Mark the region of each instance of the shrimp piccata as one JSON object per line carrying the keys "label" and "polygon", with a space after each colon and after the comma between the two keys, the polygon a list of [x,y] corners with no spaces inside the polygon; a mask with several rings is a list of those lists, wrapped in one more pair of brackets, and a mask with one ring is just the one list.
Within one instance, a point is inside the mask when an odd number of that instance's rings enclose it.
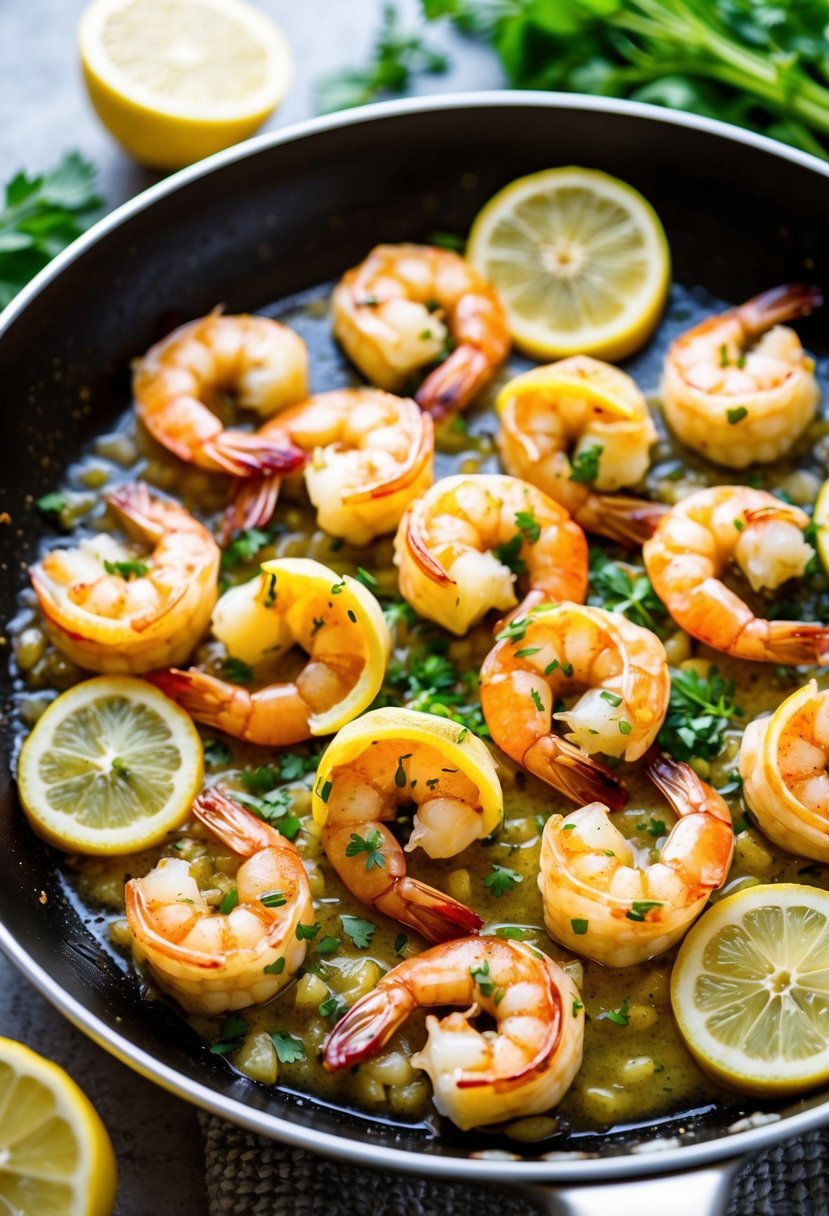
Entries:
{"label": "shrimp piccata", "polygon": [[[420,1007],[459,1006],[463,1009],[441,1017],[427,1016],[427,1043],[411,1062],[430,1076],[436,1109],[463,1130],[547,1112],[560,1102],[582,1064],[585,1010],[570,976],[545,955],[520,942],[490,937],[473,937],[440,944],[394,967],[348,1011],[329,1036],[324,1049],[324,1065],[330,1071],[350,1067],[377,1054],[403,1022]],[[497,1023],[494,1031],[479,1031],[472,1022],[479,1013],[485,1013]]]}
{"label": "shrimp piccata", "polygon": [[491,610],[506,611],[515,609],[519,602],[515,589],[517,578],[529,588],[521,609],[546,600],[584,600],[587,591],[588,557],[585,535],[566,510],[534,486],[513,477],[501,475],[457,475],[437,481],[403,516],[395,538],[395,557],[401,594],[419,614],[462,636]]}
{"label": "shrimp piccata", "polygon": [[[618,614],[595,607],[564,603],[534,607],[526,616],[513,618],[481,666],[481,703],[494,742],[515,761],[577,803],[598,797],[617,809],[625,802],[625,790],[619,779],[591,758],[596,752],[630,761],[640,758],[654,740],[664,720],[670,692],[668,664],[663,645],[653,633]],[[551,731],[556,722],[566,730],[563,738]],[[565,709],[553,708],[563,698]]]}
{"label": "shrimp piccata", "polygon": [[649,453],[658,436],[644,397],[632,379],[622,371],[590,356],[575,356],[516,376],[502,388],[495,403],[501,419],[496,443],[506,472],[531,482],[563,506],[584,529],[625,544],[640,544],[649,538],[664,510],[663,505],[615,493],[640,482],[649,468]]}
{"label": "shrimp piccata", "polygon": [[[432,419],[411,400],[366,387],[321,393],[277,415],[258,432],[262,438],[287,448],[294,445],[310,455],[303,471],[309,497],[317,512],[317,524],[331,536],[347,538],[354,545],[365,545],[378,536],[395,530],[407,506],[433,483],[434,433]],[[232,527],[264,526],[274,513],[280,482],[278,473],[238,482],[229,514]]]}
{"label": "shrimp piccata", "polygon": [[822,304],[822,295],[818,288],[798,283],[770,290],[725,313],[711,316],[674,340],[665,359],[662,387],[663,408],[669,425],[682,442],[717,463],[732,468],[744,468],[754,462],[771,462],[786,454],[813,419],[821,394],[813,372],[815,362],[805,353],[796,332],[778,323],[810,314]]}
{"label": "shrimp piccata", "polygon": [[[440,941],[479,929],[482,923],[478,915],[448,896],[408,876],[405,853],[420,847],[432,858],[449,858],[498,828],[504,815],[500,782],[486,746],[466,728],[446,719],[406,709],[383,708],[372,711],[344,727],[330,744],[319,765],[314,787],[313,810],[316,821],[323,825],[322,843],[329,861],[350,892],[382,913],[412,927],[430,941]],[[405,806],[415,807],[413,829],[404,850],[387,826]]]}
{"label": "shrimp piccata", "polygon": [[377,245],[363,262],[346,272],[332,294],[333,331],[350,359],[374,386],[399,392],[414,374],[443,359],[427,376],[416,393],[416,402],[437,419],[470,403],[489,382],[509,353],[511,345],[506,315],[493,287],[458,254],[430,245]]}
{"label": "shrimp piccata", "polygon": [[554,813],[548,820],[543,831],[538,885],[543,897],[545,922],[552,939],[584,956],[613,967],[633,966],[662,953],[682,937],[702,910],[712,892],[724,884],[733,858],[734,836],[730,812],[723,798],[687,765],[655,751],[647,758],[646,771],[679,817],[659,851],[659,860],[651,862],[650,851],[627,839],[613,824],[607,807],[596,801],[563,817]]}
{"label": "shrimp piccata", "polygon": [[788,665],[829,662],[829,628],[820,624],[758,618],[745,601],[722,581],[732,563],[743,573],[753,591],[774,590],[789,579],[803,576],[815,551],[803,536],[810,519],[806,513],[765,491],[739,486],[715,486],[689,495],[663,515],[654,536],[642,547],[646,568],[654,588],[678,626],[699,641],[738,658]]}
{"label": "shrimp piccata", "polygon": [[104,673],[144,673],[160,665],[185,661],[206,630],[216,598],[220,550],[207,529],[179,504],[154,495],[142,482],[120,486],[106,497],[111,512],[138,546],[125,544],[104,531],[74,547],[52,549],[29,572],[50,637],[61,652],[84,669]]}
{"label": "shrimp piccata", "polygon": [[268,1001],[292,979],[304,960],[307,942],[297,936],[297,926],[314,924],[312,900],[307,876],[296,847],[278,832],[215,788],[200,795],[192,807],[196,818],[213,831],[226,846],[243,858],[236,875],[237,904],[226,914],[207,904],[184,858],[163,858],[146,876],[126,882],[126,915],[137,953],[147,961],[158,984],[190,1012],[213,1016]]}
{"label": "shrimp piccata", "polygon": [[829,695],[829,691],[819,690],[816,681],[812,680],[785,700],[772,715],[752,721],[744,732],[738,763],[746,801],[764,833],[785,851],[829,864]]}
{"label": "shrimp piccata", "polygon": [[312,560],[298,558],[264,562],[260,576],[227,591],[217,602],[211,618],[211,632],[226,648],[230,657],[250,669],[251,682],[257,668],[280,663],[295,646],[306,653],[309,659],[293,679],[276,680],[254,690],[196,669],[156,671],[148,677],[198,721],[249,742],[279,747],[333,732],[365,710],[380,690],[392,641],[379,604],[363,585]]}
{"label": "shrimp piccata", "polygon": [[211,407],[225,395],[234,395],[239,407],[263,418],[307,396],[307,353],[303,340],[289,328],[266,317],[251,315],[222,316],[218,311],[181,326],[153,346],[133,367],[133,390],[137,415],[152,436],[182,461],[241,478],[269,471],[288,473],[302,466],[306,454],[295,445],[244,431],[226,429]]}

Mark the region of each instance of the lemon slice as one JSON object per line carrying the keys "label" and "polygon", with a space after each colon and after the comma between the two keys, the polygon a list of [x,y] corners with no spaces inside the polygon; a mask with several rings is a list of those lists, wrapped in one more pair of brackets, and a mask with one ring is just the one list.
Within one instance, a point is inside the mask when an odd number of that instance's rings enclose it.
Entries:
{"label": "lemon slice", "polygon": [[715,904],[692,928],[679,951],[671,982],[673,1009],[683,1038],[700,1065],[726,1086],[757,1095],[792,1093],[829,1080],[829,892],[798,884],[755,885]]}
{"label": "lemon slice", "polygon": [[291,58],[284,38],[272,21],[242,0],[94,0],[81,16],[79,43],[85,81],[93,105],[103,123],[130,154],[146,164],[163,168],[179,167],[250,136],[279,103],[291,78]]}
{"label": "lemon slice", "polygon": [[829,573],[829,479],[827,479],[821,487],[814,505],[813,522],[816,527],[816,538],[815,542],[820,560],[825,570]]}
{"label": "lemon slice", "polygon": [[402,750],[412,751],[419,747],[435,755],[434,773],[437,777],[443,769],[462,772],[477,787],[482,816],[480,836],[486,836],[498,827],[503,817],[503,795],[493,760],[486,745],[467,728],[439,716],[399,707],[384,707],[369,712],[344,726],[331,742],[322,757],[317,772],[312,800],[312,812],[317,822],[324,823],[328,816],[327,802],[334,770],[352,766],[359,756],[369,752],[374,744],[391,740],[398,741]]}
{"label": "lemon slice", "polygon": [[634,188],[604,173],[577,167],[550,169],[516,180],[493,196],[473,222],[466,257],[495,286],[506,309],[513,341],[534,358],[547,359],[582,353],[612,360],[627,356],[644,344],[660,318],[670,281],[670,251],[660,220],[650,205]]}
{"label": "lemon slice", "polygon": [[0,1208],[3,1212],[47,1216],[109,1216],[113,1209],[116,1190],[116,1163],[111,1141],[97,1112],[81,1090],[63,1070],[14,1040],[0,1037]]}
{"label": "lemon slice", "polygon": [[112,855],[138,851],[159,842],[186,818],[204,777],[202,742],[189,716],[154,686],[137,678],[107,676],[83,681],[60,696],[40,718],[22,748],[18,768],[19,791],[24,810],[34,830],[51,844],[68,851]]}

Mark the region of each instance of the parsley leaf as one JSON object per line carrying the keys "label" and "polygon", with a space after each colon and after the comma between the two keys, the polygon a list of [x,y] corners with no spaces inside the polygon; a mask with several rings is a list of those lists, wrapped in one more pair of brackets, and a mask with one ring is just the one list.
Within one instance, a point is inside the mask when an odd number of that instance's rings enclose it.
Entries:
{"label": "parsley leaf", "polygon": [[241,565],[253,561],[260,549],[272,541],[273,533],[252,526],[239,532],[221,555],[220,567],[222,571],[227,571]]}
{"label": "parsley leaf", "polygon": [[483,884],[493,896],[500,897],[511,891],[523,881],[523,875],[513,870],[495,863],[491,864],[492,873],[484,878]]}
{"label": "parsley leaf", "polygon": [[383,839],[379,830],[375,829],[365,838],[356,833],[350,834],[350,841],[345,850],[346,857],[354,857],[364,853],[366,857],[365,868],[370,871],[373,867],[384,868],[386,863],[383,854]]}
{"label": "parsley leaf", "polygon": [[136,560],[115,561],[115,562],[104,560],[104,568],[107,573],[112,575],[116,574],[128,580],[131,577],[143,577],[149,572],[150,566],[146,563]]}
{"label": "parsley leaf", "polygon": [[376,930],[376,925],[368,920],[346,915],[340,915],[343,931],[358,949],[367,949]]}
{"label": "parsley leaf", "polygon": [[618,1010],[608,1011],[599,1014],[596,1020],[608,1020],[619,1026],[627,1026],[629,1021],[629,1016],[630,1000],[626,997]]}
{"label": "parsley leaf", "polygon": [[587,598],[589,604],[620,613],[635,623],[660,633],[660,624],[668,618],[667,608],[658,597],[646,573],[639,568],[610,560],[599,548],[590,549],[590,591]]}
{"label": "parsley leaf", "polygon": [[287,1064],[296,1062],[305,1059],[306,1054],[304,1044],[302,1040],[288,1033],[274,1032],[271,1037],[279,1062]]}
{"label": "parsley leaf", "polygon": [[221,740],[211,739],[204,742],[203,751],[205,763],[212,767],[223,767],[229,765],[232,760],[232,753],[230,747]]}
{"label": "parsley leaf", "polygon": [[231,1014],[224,1021],[219,1039],[210,1046],[210,1053],[224,1055],[237,1050],[241,1046],[248,1028],[248,1023],[244,1018],[236,1014]]}
{"label": "parsley leaf", "polygon": [[583,448],[571,462],[570,480],[579,483],[592,484],[596,481],[599,471],[600,458],[604,450],[603,446],[598,445]]}
{"label": "parsley leaf", "polygon": [[707,677],[692,668],[687,670],[672,669],[670,701],[667,716],[658,736],[658,744],[679,760],[687,761],[695,756],[709,760],[719,755],[725,743],[725,732],[734,720],[743,715],[743,710],[733,700],[735,684],[724,679],[715,666],[709,666]]}
{"label": "parsley leaf", "polygon": [[242,660],[228,655],[222,662],[221,666],[223,674],[228,681],[239,684],[247,684],[252,682],[254,673],[251,667]]}

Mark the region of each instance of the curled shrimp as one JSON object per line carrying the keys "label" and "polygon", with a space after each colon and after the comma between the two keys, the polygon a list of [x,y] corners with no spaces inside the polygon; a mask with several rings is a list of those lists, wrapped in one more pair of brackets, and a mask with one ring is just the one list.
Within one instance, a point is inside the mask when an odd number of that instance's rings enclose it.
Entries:
{"label": "curled shrimp", "polygon": [[158,983],[189,1012],[214,1015],[269,1001],[295,974],[305,958],[306,941],[297,939],[297,925],[313,923],[313,905],[307,877],[296,847],[268,825],[216,789],[202,793],[193,805],[194,814],[232,850],[243,858],[236,875],[237,904],[227,914],[208,906],[185,859],[164,858],[143,878],[132,879],[126,883],[126,916],[139,954],[146,958]]}
{"label": "curled shrimp", "polygon": [[[434,436],[432,420],[410,399],[400,398],[376,389],[360,388],[329,391],[282,412],[259,431],[261,437],[287,448],[294,445],[311,455],[304,469],[305,485],[317,513],[317,525],[334,537],[347,537],[352,544],[363,545],[382,534],[394,531],[409,503],[425,491],[433,479]],[[233,527],[262,526],[273,514],[280,482],[276,473],[262,478],[242,480],[236,488],[229,519]]]}
{"label": "curled shrimp", "polygon": [[803,537],[809,516],[769,493],[744,486],[715,486],[690,495],[671,508],[661,519],[655,534],[643,547],[646,569],[655,590],[678,625],[698,641],[739,658],[780,664],[829,663],[829,629],[819,624],[761,618],[722,580],[733,562],[755,591],[775,589],[789,579],[802,576],[815,552]]}
{"label": "curled shrimp", "polygon": [[685,444],[716,462],[731,468],[743,468],[754,462],[771,462],[786,454],[814,417],[820,396],[811,358],[805,353],[796,332],[778,323],[810,314],[823,303],[820,289],[800,283],[774,288],[727,312],[710,317],[677,338],[669,349],[664,366],[662,392],[664,413],[673,431]]}
{"label": "curled shrimp", "polygon": [[583,528],[621,543],[640,545],[651,535],[665,507],[614,492],[640,483],[649,466],[649,450],[658,437],[644,398],[633,380],[621,370],[589,356],[575,356],[516,376],[501,389],[495,405],[501,415],[497,444],[506,471],[537,486],[566,509]]}
{"label": "curled shrimp", "polygon": [[324,825],[322,840],[328,860],[351,893],[380,912],[410,926],[433,942],[478,930],[483,922],[474,912],[440,892],[408,876],[404,850],[386,825],[404,807],[415,807],[413,830],[405,849],[406,853],[420,846],[432,858],[452,857],[499,827],[503,813],[501,787],[487,747],[467,729],[445,719],[411,710],[381,707],[346,725],[330,744],[319,764],[312,803],[315,819]]}
{"label": "curled shrimp", "polygon": [[307,396],[307,355],[304,342],[290,329],[266,317],[248,315],[222,316],[217,311],[175,329],[133,364],[133,391],[137,415],[156,440],[183,461],[241,478],[268,471],[290,472],[304,464],[305,455],[298,447],[275,440],[269,441],[258,434],[226,429],[211,407],[225,395],[232,394],[240,407],[264,417]]}
{"label": "curled shrimp", "polygon": [[611,967],[632,966],[662,953],[682,937],[703,908],[711,892],[724,884],[733,858],[734,834],[728,806],[718,793],[698,777],[690,767],[654,750],[648,757],[646,771],[679,817],[661,848],[658,861],[650,861],[650,850],[639,848],[612,824],[607,807],[596,801],[567,815],[551,815],[543,831],[538,884],[543,897],[545,922],[551,936],[567,948]]}
{"label": "curled shrimp", "polygon": [[565,510],[535,486],[505,475],[456,475],[437,481],[403,516],[395,538],[395,563],[398,567],[400,593],[419,614],[462,636],[490,610],[510,610],[517,605],[515,570],[529,589],[521,608],[547,599],[584,600],[587,588],[588,557],[585,535]]}
{"label": "curled shrimp", "polygon": [[[326,1041],[323,1060],[329,1072],[348,1067],[377,1054],[410,1014],[423,1007],[460,1006],[466,1009],[441,1018],[427,1016],[427,1043],[410,1061],[430,1076],[436,1108],[462,1130],[546,1112],[560,1102],[581,1066],[584,1030],[583,1006],[573,980],[553,960],[519,942],[489,937],[473,937],[443,943],[397,965],[341,1019]],[[496,1022],[495,1031],[479,1031],[471,1022],[481,1012]]]}
{"label": "curled shrimp", "polygon": [[78,547],[51,550],[29,573],[51,638],[60,651],[80,666],[93,671],[143,673],[161,664],[185,661],[205,631],[216,599],[220,552],[211,534],[180,505],[152,495],[143,483],[121,486],[107,497],[108,505],[129,536],[141,545],[141,553],[104,532],[80,542]]}
{"label": "curled shrimp", "polygon": [[493,287],[458,254],[431,246],[405,244],[376,246],[363,262],[346,272],[332,294],[333,330],[349,358],[375,386],[394,391],[401,389],[412,375],[452,351],[424,380],[415,398],[436,419],[465,406],[489,383],[511,348],[505,312]]}
{"label": "curled shrimp", "polygon": [[764,833],[784,850],[825,863],[829,860],[829,691],[819,691],[816,681],[812,680],[785,700],[771,716],[754,720],[745,729],[740,752],[739,765],[745,799]]}
{"label": "curled shrimp", "polygon": [[[655,739],[667,711],[670,683],[666,654],[658,637],[618,614],[596,607],[562,603],[535,607],[526,616],[513,618],[485,659],[480,672],[482,709],[494,742],[514,760],[577,803],[600,797],[617,810],[627,798],[620,780],[590,757],[596,752],[630,761],[640,758]],[[563,739],[551,731],[556,721],[567,730]],[[554,713],[554,706],[563,698],[567,708]]]}
{"label": "curled shrimp", "polygon": [[257,671],[278,669],[296,646],[309,657],[296,677],[269,682],[256,690],[218,678],[198,669],[155,671],[148,677],[196,720],[252,743],[281,747],[319,735],[331,734],[366,709],[380,689],[392,643],[379,603],[358,580],[340,576],[316,561],[296,558],[263,563],[261,575],[226,592],[216,604],[211,621],[212,631],[241,669],[241,678],[253,682]]}

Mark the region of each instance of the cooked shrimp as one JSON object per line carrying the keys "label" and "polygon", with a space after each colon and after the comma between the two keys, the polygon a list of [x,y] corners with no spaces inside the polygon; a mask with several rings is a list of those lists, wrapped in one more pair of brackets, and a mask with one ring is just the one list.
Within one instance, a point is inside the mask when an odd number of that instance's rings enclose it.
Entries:
{"label": "cooked shrimp", "polygon": [[652,533],[665,508],[659,504],[614,493],[641,481],[649,466],[649,450],[658,437],[644,398],[633,380],[618,368],[588,356],[576,356],[515,376],[501,391],[495,404],[501,416],[497,443],[505,471],[537,486],[566,509],[584,529],[623,543],[641,545]]}
{"label": "cooked shrimp", "polygon": [[764,833],[784,850],[829,864],[829,694],[828,690],[819,691],[816,681],[812,681],[788,697],[771,716],[752,721],[744,732],[739,759],[745,799]]}
{"label": "cooked shrimp", "polygon": [[419,614],[462,636],[490,610],[509,610],[518,604],[515,592],[516,569],[530,590],[521,607],[545,600],[584,600],[587,587],[587,543],[582,529],[570,519],[568,512],[536,487],[513,477],[498,475],[456,475],[437,481],[403,516],[395,538],[395,563],[399,568],[400,593]]}
{"label": "cooked shrimp", "polygon": [[105,533],[81,541],[78,547],[51,550],[29,573],[51,638],[60,651],[80,666],[94,671],[143,673],[161,664],[185,661],[205,631],[216,599],[220,551],[210,533],[180,505],[151,495],[144,483],[121,486],[107,497],[108,505],[127,533],[142,545],[141,552]]}
{"label": "cooked shrimp", "polygon": [[774,590],[789,579],[802,576],[815,552],[802,535],[809,521],[806,513],[766,492],[743,486],[717,486],[694,493],[673,506],[661,521],[654,536],[642,547],[646,568],[657,595],[662,599],[676,623],[694,638],[716,649],[744,659],[782,664],[829,663],[829,628],[817,624],[760,618],[722,579],[733,562],[755,591]]}
{"label": "cooked shrimp", "polygon": [[723,798],[684,764],[653,750],[647,761],[647,772],[679,817],[661,849],[658,862],[650,862],[650,850],[637,847],[612,824],[607,807],[596,801],[565,816],[551,815],[543,831],[538,884],[543,897],[545,920],[550,935],[567,948],[609,966],[624,967],[641,963],[667,950],[684,935],[709,898],[726,880],[733,856],[734,836],[729,810]]}
{"label": "cooked shrimp", "polygon": [[731,468],[743,468],[752,463],[776,461],[790,449],[814,417],[821,393],[813,373],[814,362],[804,351],[796,332],[777,323],[810,314],[823,303],[820,290],[812,286],[793,284],[769,290],[742,305],[706,319],[673,341],[666,358],[662,386],[663,407],[668,423],[681,440],[713,461]]}
{"label": "cooked shrimp", "polygon": [[184,461],[242,478],[265,471],[290,472],[304,464],[305,454],[295,446],[238,430],[227,430],[211,408],[223,395],[232,394],[240,407],[264,417],[307,396],[307,355],[304,342],[290,329],[264,316],[223,316],[216,312],[180,327],[152,347],[133,367],[133,390],[137,414],[155,440]]}
{"label": "cooked shrimp", "polygon": [[313,802],[314,817],[324,825],[322,840],[329,861],[351,893],[380,912],[412,927],[433,942],[478,930],[483,922],[474,912],[444,894],[408,877],[404,851],[385,823],[394,820],[401,807],[415,807],[413,829],[405,851],[421,847],[432,858],[452,857],[499,827],[503,813],[501,787],[487,747],[469,731],[446,719],[405,709],[380,708],[346,725],[330,744],[318,767]]}
{"label": "cooked shrimp", "polygon": [[295,646],[306,652],[309,659],[296,677],[266,684],[256,690],[223,680],[196,669],[153,672],[149,678],[197,720],[248,742],[281,747],[334,731],[365,710],[380,690],[392,641],[379,604],[361,583],[309,559],[286,559],[264,563],[261,575],[226,592],[216,604],[211,621],[212,632],[242,669],[241,678],[253,683],[259,664],[280,665]]}
{"label": "cooked shrimp", "polygon": [[[295,446],[312,455],[303,472],[310,500],[317,510],[317,524],[332,536],[347,537],[352,544],[362,545],[381,535],[395,530],[406,507],[432,483],[434,448],[433,423],[414,402],[375,389],[359,388],[322,393],[279,414],[258,432],[264,439],[277,440],[283,447]],[[277,474],[239,482],[230,515],[235,528],[265,524],[273,514],[279,483]]]}
{"label": "cooked shrimp", "polygon": [[295,975],[305,958],[306,940],[297,940],[297,926],[314,922],[312,900],[306,873],[296,847],[276,831],[216,789],[201,794],[192,807],[197,818],[207,825],[231,850],[244,858],[236,874],[237,904],[226,914],[208,906],[184,859],[162,858],[146,877],[128,880],[125,891],[127,920],[140,956],[145,956],[158,983],[189,1012],[214,1015],[268,1001]]}
{"label": "cooked shrimp", "polygon": [[393,391],[401,389],[411,376],[451,352],[424,380],[416,396],[419,404],[436,418],[466,406],[488,384],[511,348],[505,312],[493,287],[458,254],[431,246],[403,244],[376,246],[364,261],[346,273],[332,294],[333,329],[345,352],[367,379],[379,387]]}
{"label": "cooked shrimp", "polygon": [[[578,990],[569,976],[548,957],[519,942],[475,936],[438,945],[392,968],[372,991],[358,1001],[329,1035],[324,1050],[324,1065],[330,1072],[352,1066],[376,1054],[406,1019],[420,1007],[459,1006],[466,1009],[441,1018],[427,1016],[427,1044],[410,1062],[430,1075],[436,1109],[463,1130],[546,1112],[562,1099],[582,1064],[584,1013]],[[479,1031],[471,1021],[480,1012],[495,1020],[497,1029]]]}
{"label": "cooked shrimp", "polygon": [[[640,758],[655,739],[666,714],[670,690],[667,658],[661,642],[654,634],[618,614],[594,607],[564,603],[537,606],[524,617],[514,618],[481,666],[481,700],[485,718],[495,743],[517,762],[579,804],[598,796],[617,809],[625,802],[625,792],[620,780],[590,758],[596,752],[630,761]],[[564,739],[551,732],[553,722],[561,723],[566,732]],[[555,704],[576,698],[569,707],[553,713]]]}

